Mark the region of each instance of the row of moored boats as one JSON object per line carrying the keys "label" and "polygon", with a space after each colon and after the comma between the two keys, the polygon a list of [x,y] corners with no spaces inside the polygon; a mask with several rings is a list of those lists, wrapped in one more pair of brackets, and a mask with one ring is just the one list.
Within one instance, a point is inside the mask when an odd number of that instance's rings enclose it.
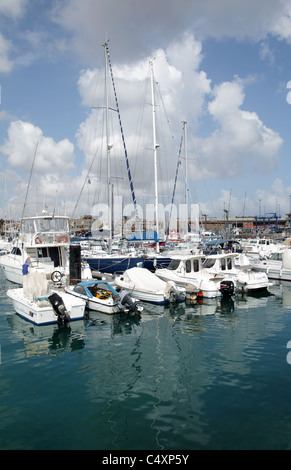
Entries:
{"label": "row of moored boats", "polygon": [[[8,289],[7,295],[12,301],[16,313],[35,324],[62,323],[83,318],[87,309],[109,314],[124,312],[141,313],[143,309],[142,302],[164,304],[183,301],[234,295],[238,293],[251,293],[269,289],[272,279],[291,280],[291,248],[286,244],[275,245],[271,250],[271,243],[259,243],[262,239],[240,246],[230,241],[221,240],[207,246],[211,253],[206,253],[196,246],[184,251],[153,256],[155,268],[150,270],[140,263],[140,259],[148,259],[144,255],[135,257],[131,252],[128,256],[128,269],[116,273],[96,272],[88,257],[83,257],[80,245],[71,245],[69,234],[69,221],[67,217],[45,214],[40,216],[26,217],[22,220],[20,233],[10,246],[6,246],[0,257],[0,265],[8,281],[18,285]],[[114,264],[117,258],[102,253],[102,258]],[[128,255],[122,254],[123,260]],[[99,252],[95,257],[101,257]],[[270,248],[263,250],[263,246]]]}

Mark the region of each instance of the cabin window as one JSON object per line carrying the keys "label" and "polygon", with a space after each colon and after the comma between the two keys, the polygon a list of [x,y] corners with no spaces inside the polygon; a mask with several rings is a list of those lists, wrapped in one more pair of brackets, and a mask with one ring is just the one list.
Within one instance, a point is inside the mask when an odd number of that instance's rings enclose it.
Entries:
{"label": "cabin window", "polygon": [[172,259],[170,262],[169,267],[168,265],[168,269],[175,270],[179,267],[180,261],[181,260]]}
{"label": "cabin window", "polygon": [[221,268],[222,270],[226,270],[226,261],[223,257],[221,260]]}
{"label": "cabin window", "polygon": [[20,248],[16,247],[13,248],[11,253],[15,255],[21,256],[22,253],[21,252]]}
{"label": "cabin window", "polygon": [[195,259],[194,261],[193,259],[193,270],[194,272],[198,272],[199,270],[199,260]]}
{"label": "cabin window", "polygon": [[208,269],[213,267],[215,263],[215,259],[213,259],[209,258],[211,259],[206,259],[203,266],[204,268],[208,268]]}
{"label": "cabin window", "polygon": [[186,273],[190,273],[191,271],[191,260],[187,260],[185,264],[186,268]]}
{"label": "cabin window", "polygon": [[232,268],[232,259],[231,258],[227,258],[227,267],[230,271]]}

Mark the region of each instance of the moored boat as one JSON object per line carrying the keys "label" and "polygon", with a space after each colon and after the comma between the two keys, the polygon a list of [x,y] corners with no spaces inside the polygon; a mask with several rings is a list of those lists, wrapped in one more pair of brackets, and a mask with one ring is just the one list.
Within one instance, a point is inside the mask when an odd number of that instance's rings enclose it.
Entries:
{"label": "moored boat", "polygon": [[172,257],[172,259],[168,267],[163,269],[158,269],[154,272],[159,278],[165,281],[173,281],[177,286],[181,286],[185,288],[189,291],[200,293],[204,298],[214,298],[223,295],[231,295],[234,291],[233,286],[233,282],[221,284],[225,276],[217,274],[216,275],[210,274],[203,269],[203,262],[205,259],[205,255],[177,255]]}
{"label": "moored boat", "polygon": [[254,292],[267,289],[271,284],[266,274],[262,272],[256,272],[250,267],[252,266],[246,267],[242,266],[238,268],[235,264],[235,260],[237,256],[235,253],[226,253],[222,254],[210,255],[206,257],[203,263],[203,269],[209,274],[213,276],[219,275],[224,277],[224,281],[228,280],[234,282],[236,290],[248,292]]}
{"label": "moored boat", "polygon": [[186,289],[176,286],[174,282],[166,282],[162,280],[153,273],[144,268],[135,267],[125,271],[122,275],[115,277],[115,282],[118,287],[123,289],[132,294],[139,299],[148,302],[159,304],[167,304],[165,303],[184,301],[186,298]]}
{"label": "moored boat", "polygon": [[270,258],[258,261],[253,263],[252,266],[254,270],[260,272],[264,272],[270,280],[271,279],[285,281],[291,281],[291,248],[287,248],[281,253],[274,253]]}
{"label": "moored boat", "polygon": [[75,298],[57,287],[50,286],[45,274],[37,272],[28,274],[23,277],[23,287],[17,287],[8,289],[7,296],[12,300],[14,309],[18,315],[31,322],[38,325],[42,325],[54,323],[59,323],[61,324],[76,320],[82,319],[84,316],[86,304],[84,300]]}
{"label": "moored boat", "polygon": [[66,292],[75,297],[85,300],[88,309],[108,314],[112,314],[126,312],[142,312],[142,307],[138,304],[140,303],[127,292],[117,292],[113,286],[109,282],[102,280],[94,280],[92,281],[86,281],[80,282],[74,286],[70,285],[65,288]]}
{"label": "moored boat", "polygon": [[[70,247],[69,218],[65,216],[58,216],[44,212],[41,216],[22,217],[19,236],[13,242],[13,247],[10,253],[0,256],[0,265],[8,281],[18,284],[22,286],[24,277],[27,272],[42,272],[50,276],[56,269],[69,278],[70,270]],[[81,272],[86,272],[86,278],[90,277],[91,271],[83,261],[83,268],[81,265]]]}

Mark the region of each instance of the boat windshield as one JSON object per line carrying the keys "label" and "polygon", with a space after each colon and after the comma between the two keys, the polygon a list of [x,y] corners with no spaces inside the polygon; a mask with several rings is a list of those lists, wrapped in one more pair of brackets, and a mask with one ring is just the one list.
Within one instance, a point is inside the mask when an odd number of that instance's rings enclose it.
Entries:
{"label": "boat windshield", "polygon": [[269,259],[272,260],[278,261],[282,261],[282,253],[273,253],[270,257]]}
{"label": "boat windshield", "polygon": [[22,220],[22,233],[33,234],[31,233],[48,232],[64,232],[68,233],[69,229],[68,219],[64,217],[42,217],[40,218],[36,218],[26,219]]}
{"label": "boat windshield", "polygon": [[178,267],[180,263],[180,260],[176,259],[172,259],[169,264],[168,267],[168,269],[172,270],[176,270]]}
{"label": "boat windshield", "polygon": [[214,265],[216,260],[214,259],[216,258],[209,258],[205,260],[203,264],[203,267],[207,269],[212,268]]}

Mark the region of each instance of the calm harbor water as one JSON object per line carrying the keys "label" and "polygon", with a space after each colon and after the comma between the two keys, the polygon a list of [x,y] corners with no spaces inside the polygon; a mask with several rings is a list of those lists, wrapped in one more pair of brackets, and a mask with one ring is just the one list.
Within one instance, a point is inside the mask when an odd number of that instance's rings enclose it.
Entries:
{"label": "calm harbor water", "polygon": [[232,301],[205,301],[201,304],[181,304],[164,308],[145,304],[141,316],[89,314],[88,318],[63,327],[53,326],[34,326],[16,315],[6,293],[9,284],[0,273],[0,345],[1,349],[0,380],[0,449],[31,449],[132,450],[153,450],[157,451],[211,449],[291,449],[291,358],[291,342],[291,284],[273,286],[271,295],[237,297]]}

